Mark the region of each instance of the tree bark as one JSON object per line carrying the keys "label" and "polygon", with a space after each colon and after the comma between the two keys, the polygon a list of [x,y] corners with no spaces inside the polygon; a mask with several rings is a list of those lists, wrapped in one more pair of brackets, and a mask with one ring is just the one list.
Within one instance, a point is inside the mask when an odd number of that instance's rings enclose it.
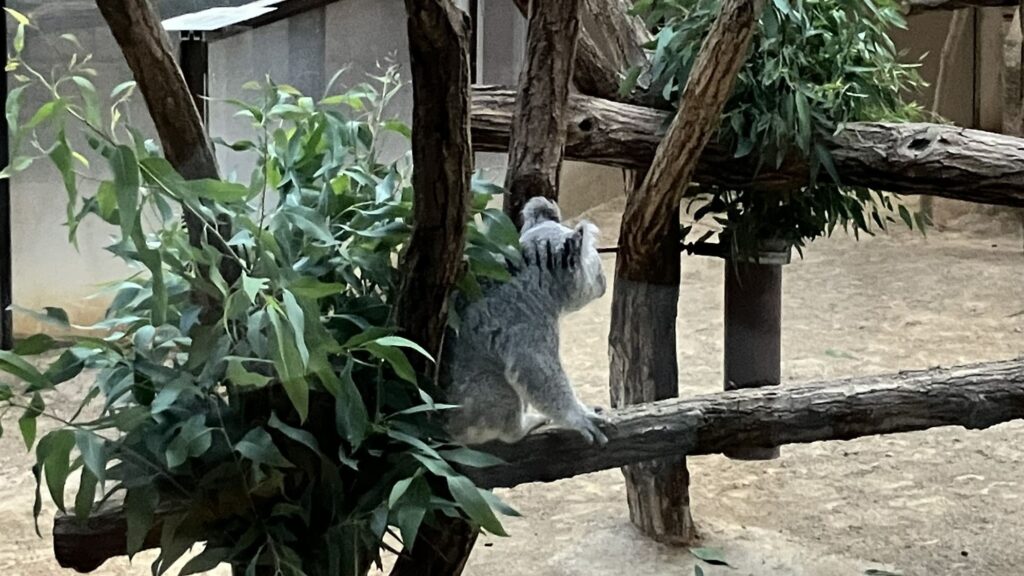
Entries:
{"label": "tree bark", "polygon": [[535,196],[543,196],[557,202],[563,154],[566,140],[566,122],[570,85],[579,29],[581,0],[560,0],[556,2],[533,0],[528,17],[528,30],[525,65],[520,75],[518,95],[511,131],[511,140],[505,186],[504,210],[517,225],[521,225],[521,210],[528,200]]}
{"label": "tree bark", "polygon": [[[160,139],[166,159],[187,180],[219,178],[215,154],[198,110],[182,73],[174,57],[174,53],[160,19],[149,0],[95,0],[130,68],[142,94]],[[183,216],[192,246],[198,247],[207,241],[225,255],[233,253],[223,239],[231,237],[231,222],[217,222],[219,235],[208,236],[204,219],[185,206]],[[240,276],[241,268],[234,258],[226,257],[221,260],[220,273],[230,285]],[[210,310],[204,320],[216,320],[219,314]]]}
{"label": "tree bark", "polygon": [[[449,296],[461,266],[465,240],[473,157],[469,134],[469,89],[470,67],[468,18],[449,0],[405,0],[413,86],[413,186],[415,192],[412,235],[402,261],[404,275],[396,303],[396,318],[405,335],[439,358],[447,320]],[[435,525],[424,524],[417,538],[398,558],[392,572],[396,576],[458,576],[462,572],[477,537],[477,529],[468,522],[438,514]]]}
{"label": "tree bark", "polygon": [[[555,430],[534,434],[513,445],[494,443],[478,447],[505,460],[506,464],[488,468],[463,470],[480,486],[494,488],[553,481],[658,458],[721,453],[736,447],[751,446],[767,447],[916,431],[945,426],[960,426],[974,431],[1024,417],[1024,357],[1015,360],[757,389],[747,389],[635,406],[611,412],[606,430],[610,442],[603,447],[586,444],[576,432]],[[60,566],[84,572],[95,570],[106,559],[125,554],[125,524],[122,509],[110,505],[82,525],[72,516],[57,516],[53,531],[55,556]],[[158,536],[147,537],[147,546],[156,546]]]}
{"label": "tree bark", "polygon": [[[844,184],[904,194],[925,194],[978,203],[1024,207],[1024,139],[954,126],[923,123],[850,123],[842,133],[825,140]],[[643,168],[650,164],[670,116],[668,112],[585,96],[571,95],[566,159],[627,168]],[[702,152],[693,180],[699,184],[734,189],[755,189],[769,191],[790,191],[808,183],[808,165],[800,158],[787,159],[779,171],[765,167],[759,172],[751,159],[735,159],[730,150],[713,142]],[[505,87],[482,86],[473,91],[472,137],[476,151],[500,152],[507,149],[514,93]]]}
{"label": "tree bark", "polygon": [[[721,113],[745,57],[763,4],[760,0],[725,0],[713,25],[701,47],[681,97],[680,108],[658,148],[641,185],[628,197],[620,232],[620,250],[616,263],[612,325],[609,343],[611,396],[613,406],[662,400],[678,395],[675,320],[679,291],[679,205],[703,149],[719,126]],[[660,542],[683,545],[696,537],[689,508],[688,475],[683,458],[663,458],[624,469],[631,520],[648,536]]]}

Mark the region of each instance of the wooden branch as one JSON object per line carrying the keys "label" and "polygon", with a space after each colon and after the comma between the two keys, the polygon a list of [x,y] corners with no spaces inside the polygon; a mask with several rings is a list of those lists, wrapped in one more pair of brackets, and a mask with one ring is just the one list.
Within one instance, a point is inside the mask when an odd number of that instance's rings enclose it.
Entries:
{"label": "wooden branch", "polygon": [[490,444],[481,448],[507,461],[506,465],[467,471],[480,486],[509,487],[531,482],[547,482],[665,456],[715,454],[737,447],[766,447],[914,431],[943,426],[959,426],[969,429],[982,429],[1007,421],[1024,418],[1024,357],[1017,360],[790,386],[741,390],[685,399],[674,399],[612,411],[606,447],[589,446],[576,434],[565,431],[551,431],[532,435],[515,445]]}
{"label": "wooden branch", "polygon": [[[504,465],[483,469],[463,469],[482,487],[509,487],[532,482],[547,482],[665,456],[715,454],[740,446],[774,446],[924,430],[942,426],[959,426],[969,429],[981,429],[1024,417],[1024,359],[777,387],[735,391],[635,406],[610,412],[609,443],[603,447],[587,445],[576,432],[553,430],[537,433],[514,445],[490,444],[479,447],[506,460]],[[85,572],[93,570],[108,558],[124,554],[125,526],[122,510],[110,507],[94,513],[86,526],[80,525],[73,515],[57,515],[53,531],[55,556],[61,566]]]}
{"label": "wooden branch", "polygon": [[579,33],[581,0],[560,0],[556,2],[534,0],[528,18],[528,31],[525,64],[520,75],[518,95],[511,131],[511,141],[505,185],[504,210],[517,225],[521,225],[521,210],[528,200],[535,196],[542,196],[557,201],[563,154],[566,140],[568,99],[577,39]]}
{"label": "wooden branch", "polygon": [[[122,51],[142,94],[160,139],[165,157],[176,170],[187,180],[219,178],[215,154],[198,110],[174,56],[174,52],[158,15],[148,0],[94,0]],[[203,219],[186,206],[183,216],[189,235],[190,243],[197,247],[203,243],[205,232]],[[231,222],[218,222],[219,237],[205,239],[226,255],[232,251],[222,239],[231,237]],[[223,258],[219,272],[230,285],[241,273],[240,265],[232,258]],[[210,309],[205,320],[216,319],[220,315]]]}
{"label": "wooden branch", "polygon": [[[921,123],[851,123],[844,132],[826,141],[844,184],[904,194],[925,194],[984,204],[1024,206],[1024,139],[952,126]],[[651,162],[670,116],[668,112],[575,94],[570,99],[570,107],[566,159],[628,168],[642,168]],[[772,191],[794,190],[808,182],[808,166],[797,157],[786,161],[779,171],[766,167],[758,174],[751,159],[737,159],[721,145],[711,142],[701,156],[693,181],[705,185]],[[472,136],[475,150],[496,152],[506,150],[515,94],[508,88],[486,86],[475,88],[473,96]]]}
{"label": "wooden branch", "polygon": [[[470,197],[473,154],[469,133],[469,96],[470,66],[468,17],[449,0],[405,0],[413,86],[412,148],[414,164],[413,232],[402,261],[403,277],[396,304],[396,318],[405,335],[439,358],[447,321],[449,297],[461,265],[465,242],[467,211]],[[414,542],[409,542],[393,567],[392,576],[458,576],[464,568],[477,537],[478,529],[462,519],[437,515],[435,524],[423,526]]]}
{"label": "wooden branch", "polygon": [[412,144],[414,165],[413,184],[415,193],[412,235],[401,266],[405,273],[396,306],[398,323],[409,336],[437,357],[446,323],[448,298],[461,264],[466,231],[465,223],[469,199],[473,157],[469,132],[469,72],[468,25],[465,15],[448,0],[405,0],[408,17],[408,30],[413,86]]}
{"label": "wooden branch", "polygon": [[[642,46],[651,39],[641,20],[628,14],[628,0],[585,0],[590,23],[585,25],[579,34],[572,78],[577,90],[584,94],[642,104],[643,94],[635,94],[625,98],[619,97],[619,85],[627,69],[634,64],[644,65],[647,57]],[[526,17],[529,13],[529,0],[513,0],[520,12]],[[598,41],[603,38],[609,45],[603,51]]]}

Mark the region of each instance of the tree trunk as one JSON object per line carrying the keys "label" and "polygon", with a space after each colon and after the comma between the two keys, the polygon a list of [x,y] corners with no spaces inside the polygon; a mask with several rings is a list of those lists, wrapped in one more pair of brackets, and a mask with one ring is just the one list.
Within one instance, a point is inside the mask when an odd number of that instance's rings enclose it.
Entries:
{"label": "tree trunk", "polygon": [[521,210],[528,200],[535,196],[543,196],[557,202],[563,154],[566,140],[566,126],[569,92],[579,27],[581,0],[561,0],[554,2],[543,0],[533,0],[528,17],[528,30],[525,65],[520,75],[518,95],[511,130],[511,140],[505,186],[504,210],[517,225],[521,225]]}
{"label": "tree trunk", "polygon": [[[404,275],[396,304],[396,318],[405,335],[439,358],[447,319],[449,297],[462,262],[473,159],[469,135],[469,88],[470,68],[468,18],[448,0],[405,0],[413,85],[413,185],[415,193],[412,235],[402,261]],[[458,576],[462,572],[477,537],[477,528],[464,520],[438,515],[436,525],[423,524],[416,540],[398,558],[392,572],[393,576]]]}
{"label": "tree trunk", "polygon": [[[612,397],[614,406],[660,400],[678,395],[675,329],[675,320],[679,289],[679,207],[682,194],[689,184],[701,152],[718,127],[722,110],[745,58],[762,5],[759,0],[726,0],[698,55],[681,98],[679,110],[657,150],[642,184],[629,196],[621,226],[613,299],[612,331],[609,338]],[[686,544],[696,537],[689,510],[688,475],[683,458],[657,460],[629,468],[625,472],[631,519],[648,536],[663,543]]]}
{"label": "tree trunk", "polygon": [[[923,123],[888,123],[868,122],[848,124],[843,132],[825,140],[844,184],[903,194],[925,194],[984,204],[1024,206],[1024,139],[954,126]],[[632,169],[648,167],[663,136],[669,112],[585,96],[571,96],[566,154],[567,159]],[[754,161],[734,158],[731,150],[713,142],[702,151],[694,178],[697,183],[732,189],[755,189],[769,191],[791,191],[809,182],[807,162],[797,157],[787,159],[779,171],[764,167],[759,172]],[[497,152],[507,150],[514,95],[508,88],[487,86],[473,90],[472,138],[476,151]]]}

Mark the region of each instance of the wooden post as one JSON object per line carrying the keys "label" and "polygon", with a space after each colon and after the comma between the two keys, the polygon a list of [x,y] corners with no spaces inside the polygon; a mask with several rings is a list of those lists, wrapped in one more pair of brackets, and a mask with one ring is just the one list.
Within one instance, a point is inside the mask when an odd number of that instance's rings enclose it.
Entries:
{"label": "wooden post", "polygon": [[[781,378],[782,265],[789,262],[789,250],[785,249],[764,254],[758,261],[725,259],[724,274],[724,390],[730,390],[779,385]],[[769,460],[779,457],[779,448],[744,447],[725,452],[727,456],[740,460]]]}
{"label": "wooden post", "polygon": [[[734,84],[735,78],[746,57],[753,31],[763,5],[760,0],[725,0],[698,54],[680,100],[679,109],[658,149],[642,182],[628,198],[620,232],[620,250],[616,265],[609,344],[611,397],[613,406],[655,401],[678,395],[675,332],[675,321],[679,292],[679,208],[682,194],[691,182],[699,157],[719,125],[721,112]],[[669,457],[630,465],[624,469],[631,521],[648,536],[662,543],[685,545],[695,538],[688,497],[689,478],[683,457]]]}
{"label": "wooden post", "polygon": [[[413,186],[415,192],[412,235],[402,259],[403,278],[396,304],[395,316],[405,335],[425,348],[438,358],[447,321],[449,296],[462,262],[473,159],[469,133],[469,83],[470,67],[468,18],[449,0],[405,0],[413,89],[412,147],[414,165]],[[423,524],[415,542],[408,543],[390,573],[394,576],[458,576],[463,570],[477,538],[477,529],[466,521],[437,514],[433,525]]]}

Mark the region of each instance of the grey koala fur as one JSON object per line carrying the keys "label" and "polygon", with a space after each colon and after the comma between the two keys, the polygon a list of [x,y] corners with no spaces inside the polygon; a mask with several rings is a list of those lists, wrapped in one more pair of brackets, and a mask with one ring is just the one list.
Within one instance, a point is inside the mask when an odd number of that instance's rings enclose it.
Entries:
{"label": "grey koala fur", "polygon": [[[598,426],[605,420],[598,413],[578,400],[561,363],[559,352],[559,318],[580,308],[605,294],[606,282],[596,244],[598,228],[586,220],[571,228],[563,225],[557,205],[541,196],[530,200],[523,209],[523,227],[520,238],[523,264],[512,270],[512,280],[486,284],[481,298],[463,303],[460,307],[461,324],[457,334],[449,333],[446,350],[449,377],[448,400],[460,406],[449,412],[448,430],[456,440],[469,445],[497,439],[512,444],[539,427],[549,424],[578,431],[589,442],[607,443],[607,438]],[[530,405],[539,413],[526,412]]]}

